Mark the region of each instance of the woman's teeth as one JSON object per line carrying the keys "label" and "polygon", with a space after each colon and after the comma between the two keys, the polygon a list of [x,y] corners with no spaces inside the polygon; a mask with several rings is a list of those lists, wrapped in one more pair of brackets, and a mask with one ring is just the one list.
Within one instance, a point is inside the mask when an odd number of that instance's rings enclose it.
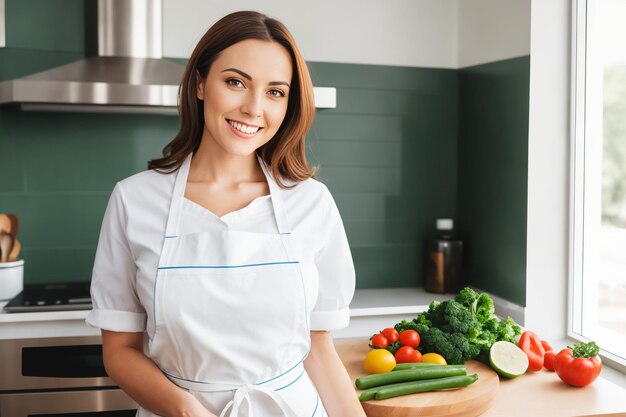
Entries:
{"label": "woman's teeth", "polygon": [[228,119],[228,123],[236,129],[244,133],[248,134],[252,134],[256,133],[259,129],[259,127],[253,126],[248,126]]}

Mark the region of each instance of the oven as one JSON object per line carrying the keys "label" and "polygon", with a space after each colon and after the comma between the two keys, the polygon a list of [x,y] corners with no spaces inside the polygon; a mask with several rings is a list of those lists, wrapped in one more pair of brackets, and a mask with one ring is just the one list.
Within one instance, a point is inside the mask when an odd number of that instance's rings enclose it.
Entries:
{"label": "oven", "polygon": [[77,337],[66,337],[0,340],[0,417],[135,417],[137,405],[107,376],[103,366],[101,338],[97,336],[79,336]]}

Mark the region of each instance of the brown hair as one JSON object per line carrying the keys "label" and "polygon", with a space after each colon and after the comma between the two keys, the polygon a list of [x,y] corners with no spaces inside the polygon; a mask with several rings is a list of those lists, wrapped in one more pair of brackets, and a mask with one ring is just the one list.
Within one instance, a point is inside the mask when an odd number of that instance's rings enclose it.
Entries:
{"label": "brown hair", "polygon": [[252,39],[277,42],[289,52],[293,68],[293,77],[288,99],[288,107],[284,120],[273,138],[256,151],[267,164],[274,178],[282,188],[288,188],[280,179],[287,179],[298,182],[314,176],[315,171],[309,167],[305,152],[305,137],[313,121],[315,110],[312,84],[306,63],[300,53],[292,36],[286,27],[279,21],[254,11],[241,11],[227,15],[214,24],[199,41],[188,62],[179,89],[179,101],[180,129],[174,139],[163,148],[163,158],[157,158],[148,162],[148,168],[167,173],[176,171],[191,152],[197,151],[201,141],[204,124],[204,116],[203,101],[198,99],[196,94],[198,83],[196,71],[205,79],[213,62],[223,50],[243,40]]}

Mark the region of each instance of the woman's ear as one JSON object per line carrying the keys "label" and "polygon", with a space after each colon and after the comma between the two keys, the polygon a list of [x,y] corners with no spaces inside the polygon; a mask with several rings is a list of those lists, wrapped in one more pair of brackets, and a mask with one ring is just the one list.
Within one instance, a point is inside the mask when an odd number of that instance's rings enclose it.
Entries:
{"label": "woman's ear", "polygon": [[197,97],[200,101],[204,99],[204,81],[200,75],[200,74],[197,69],[195,73],[197,88]]}

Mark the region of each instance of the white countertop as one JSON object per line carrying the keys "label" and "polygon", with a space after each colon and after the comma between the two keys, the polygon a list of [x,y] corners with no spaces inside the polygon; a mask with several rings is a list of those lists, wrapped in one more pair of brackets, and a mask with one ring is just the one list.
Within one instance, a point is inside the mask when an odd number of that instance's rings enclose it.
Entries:
{"label": "white countertop", "polygon": [[[389,289],[357,289],[355,295],[350,306],[352,320],[355,324],[360,320],[370,320],[369,318],[378,318],[379,322],[373,325],[381,328],[393,324],[394,320],[402,318],[410,319],[414,317],[417,312],[425,311],[432,300],[440,301],[451,298],[452,294],[437,294],[425,292],[423,288],[393,288]],[[1,310],[8,301],[0,301],[0,339],[42,337],[100,335],[100,330],[86,325],[85,320],[89,310],[46,312],[18,313],[8,313]],[[626,376],[620,372],[606,366],[605,377],[626,388]],[[500,316],[509,314],[510,306],[497,297],[492,297],[496,306],[496,311]],[[340,337],[352,337],[349,335],[344,335]]]}

